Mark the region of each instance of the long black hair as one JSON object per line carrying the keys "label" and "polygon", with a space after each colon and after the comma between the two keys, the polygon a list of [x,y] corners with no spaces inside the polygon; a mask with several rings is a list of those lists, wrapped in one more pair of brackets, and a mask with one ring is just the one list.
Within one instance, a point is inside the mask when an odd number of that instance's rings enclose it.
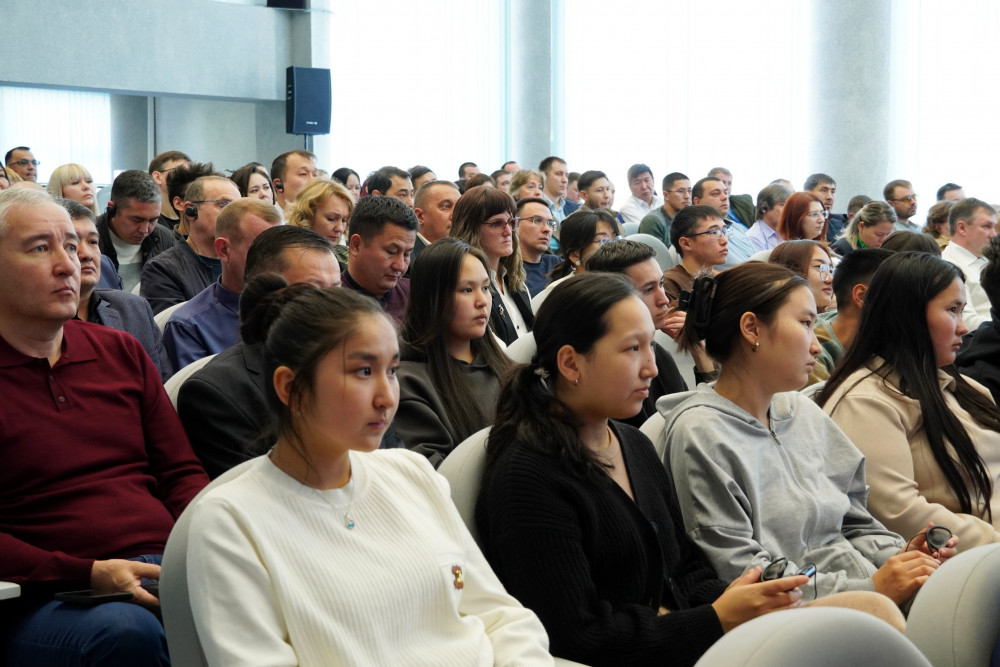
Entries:
{"label": "long black hair", "polygon": [[488,471],[503,451],[515,442],[546,455],[557,457],[583,476],[604,474],[604,467],[580,441],[579,434],[581,423],[577,415],[555,396],[555,388],[560,376],[557,359],[558,350],[565,345],[571,345],[577,353],[587,354],[611,328],[607,313],[614,305],[635,293],[632,285],[624,276],[608,273],[590,273],[574,277],[555,287],[538,311],[533,330],[537,351],[530,364],[518,366],[510,374],[501,391],[496,420],[487,442],[486,465]]}
{"label": "long black hair", "polygon": [[[897,254],[884,261],[874,275],[867,291],[855,340],[815,401],[823,407],[852,373],[864,368],[881,377],[887,391],[900,393],[919,402],[924,428],[932,454],[957,498],[962,513],[984,515],[992,520],[990,505],[993,490],[991,476],[965,428],[946,404],[938,379],[938,370],[933,343],[927,324],[927,304],[957,279],[965,281],[963,273],[951,263],[926,253],[906,252]],[[978,424],[1000,432],[1000,411],[991,400],[971,386],[952,364],[941,369],[955,380],[955,397]],[[893,373],[899,378],[899,388],[889,386],[888,377]],[[973,494],[983,508],[982,512],[973,510]],[[875,357],[881,357],[882,363],[872,366]]]}
{"label": "long black hair", "polygon": [[[411,270],[411,291],[404,320],[399,334],[404,344],[401,354],[403,359],[426,361],[432,383],[440,396],[449,420],[454,427],[459,440],[463,440],[487,424],[488,420],[472,397],[470,382],[448,350],[448,333],[455,311],[455,293],[465,256],[471,256],[481,262],[488,277],[489,271],[487,260],[482,251],[457,238],[445,237],[426,247]],[[505,354],[487,327],[484,337],[470,341],[473,355],[483,360],[498,378],[502,381],[512,365],[510,358]]]}

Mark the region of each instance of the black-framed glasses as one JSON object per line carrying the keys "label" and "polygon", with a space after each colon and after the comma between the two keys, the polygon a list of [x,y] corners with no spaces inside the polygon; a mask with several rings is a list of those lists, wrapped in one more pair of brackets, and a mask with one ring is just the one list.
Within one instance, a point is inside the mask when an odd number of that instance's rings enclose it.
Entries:
{"label": "black-framed glasses", "polygon": [[191,203],[196,204],[212,203],[216,204],[217,208],[222,209],[226,206],[233,202],[227,199],[216,199],[214,200],[200,200],[194,201]]}
{"label": "black-framed glasses", "polygon": [[517,217],[506,220],[486,221],[479,224],[489,227],[493,232],[502,232],[505,226],[510,226],[512,231],[517,231],[521,218],[515,218]]}
{"label": "black-framed glasses", "polygon": [[546,226],[551,230],[556,230],[557,224],[554,220],[545,218],[541,216],[530,216],[528,217],[523,217],[515,218],[515,221],[522,222],[527,222],[535,226]]}
{"label": "black-framed glasses", "polygon": [[711,236],[717,240],[723,236],[729,239],[730,233],[729,228],[713,228],[705,231],[686,235],[689,238],[693,238],[698,236],[707,235]]}
{"label": "black-framed glasses", "polygon": [[10,162],[9,162],[7,166],[13,166],[15,165],[23,167],[30,166],[28,165],[38,166],[41,164],[39,160],[35,159],[22,159]]}

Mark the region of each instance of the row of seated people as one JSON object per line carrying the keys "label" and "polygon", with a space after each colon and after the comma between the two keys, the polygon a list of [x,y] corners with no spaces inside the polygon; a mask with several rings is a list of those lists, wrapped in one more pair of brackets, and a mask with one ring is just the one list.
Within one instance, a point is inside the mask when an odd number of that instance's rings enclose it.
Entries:
{"label": "row of seated people", "polygon": [[[446,283],[443,287],[440,283],[437,287],[439,291],[438,300],[440,300],[440,295],[452,293],[457,294],[470,294],[477,292],[476,287],[478,283],[479,288],[476,298],[468,297],[473,300],[469,303],[467,310],[470,316],[475,311],[475,316],[471,318],[472,324],[468,322],[464,323],[469,330],[483,331],[478,335],[482,339],[486,329],[485,323],[489,318],[485,317],[487,312],[494,313],[493,303],[494,287],[489,277],[496,274],[498,270],[498,266],[492,265],[489,249],[485,246],[489,246],[491,241],[494,243],[493,255],[502,255],[503,251],[508,249],[512,246],[516,246],[516,242],[513,238],[515,228],[519,223],[514,219],[517,212],[513,207],[514,203],[506,204],[507,209],[505,210],[501,207],[500,212],[490,215],[485,215],[483,211],[488,211],[487,201],[491,195],[487,194],[489,190],[483,189],[478,190],[474,189],[468,193],[472,195],[468,200],[470,205],[478,200],[480,208],[475,211],[479,214],[478,222],[472,223],[468,223],[470,226],[474,224],[476,229],[480,230],[485,239],[476,239],[472,246],[479,246],[484,255],[479,260],[480,262],[485,261],[482,265],[484,270],[480,272],[473,278],[460,282],[458,276],[455,277],[450,288]],[[595,239],[592,243],[595,247],[584,249],[587,251],[578,250],[575,257],[567,257],[573,265],[577,265],[578,271],[584,263],[583,259],[588,259],[590,254],[597,254],[596,252],[600,247],[605,245]],[[445,253],[444,249],[430,254],[425,275],[429,277],[426,281],[422,281],[422,284],[428,285],[428,290],[433,284],[433,277],[444,272],[441,270],[434,270],[434,258],[437,253]],[[470,338],[468,348],[459,348],[456,354],[447,353],[453,358],[460,359],[471,365],[469,360],[474,361],[478,351],[474,354]],[[655,309],[650,308],[657,318],[657,324],[668,319],[663,315],[666,314],[665,299],[661,299],[662,304]],[[657,287],[662,291],[662,286],[656,278],[658,277],[655,269],[653,269],[652,276],[652,284],[647,291],[652,293],[657,291]],[[427,354],[427,350],[420,350],[417,344],[417,357],[423,355],[425,360],[425,371],[431,375],[435,372],[432,366],[430,371],[426,371],[427,367],[426,362]],[[384,198],[374,197],[369,200],[369,205],[388,205]],[[440,318],[437,323],[436,332],[440,336],[442,331],[451,328],[444,326]],[[382,219],[382,227],[403,226],[393,223],[387,223],[385,219]],[[460,223],[463,218],[460,214],[461,208],[456,208],[456,214],[457,218],[456,223]],[[649,263],[652,259],[652,255],[647,255],[644,261],[646,262],[646,268],[653,268]],[[417,262],[414,268],[416,281],[416,276],[421,269],[421,263]],[[424,378],[423,387],[433,382],[433,378],[428,379]],[[497,239],[491,239],[486,235],[492,232],[496,233]],[[404,342],[417,339],[411,334],[409,339],[404,337]],[[438,246],[442,248],[447,248],[452,243],[445,243]],[[642,281],[637,281],[632,275],[634,284],[643,285]],[[65,396],[60,395],[53,399],[58,403],[59,397],[65,400]],[[462,260],[459,264],[461,263],[463,270],[468,262]],[[591,223],[592,229],[597,227],[596,221]],[[376,235],[380,235],[385,229],[379,229]],[[411,297],[411,303],[417,303],[419,302]],[[593,315],[585,309],[584,309],[584,314]],[[439,412],[445,412],[446,408],[442,407]],[[719,218],[717,212],[714,217],[717,221]],[[327,254],[332,254],[332,250],[326,250]],[[376,423],[380,424],[387,420],[380,420]],[[618,244],[613,244],[606,247],[611,248]],[[503,310],[502,308],[498,310],[502,316]],[[52,357],[49,355],[45,355],[51,361]],[[421,285],[421,280],[416,282]],[[407,331],[406,326],[404,326],[404,331]],[[455,441],[461,436],[456,436]],[[505,201],[511,201],[507,197]],[[389,218],[388,213],[384,217]],[[548,225],[540,225],[544,227],[548,227]],[[413,233],[412,227],[409,233]],[[452,267],[456,262],[452,261]],[[443,456],[439,449],[438,453]],[[281,230],[270,230],[276,232]],[[635,264],[642,264],[642,262],[638,262]],[[410,221],[405,224],[412,224]],[[430,303],[434,303],[433,298]],[[419,329],[414,329],[414,331],[419,331]],[[487,338],[487,340],[492,340],[492,338]],[[421,386],[418,382],[416,386]],[[418,422],[424,421],[417,419]],[[490,218],[498,218],[493,220]],[[424,309],[429,311],[432,309]],[[380,429],[384,431],[388,429]],[[494,223],[501,223],[498,225]]]}

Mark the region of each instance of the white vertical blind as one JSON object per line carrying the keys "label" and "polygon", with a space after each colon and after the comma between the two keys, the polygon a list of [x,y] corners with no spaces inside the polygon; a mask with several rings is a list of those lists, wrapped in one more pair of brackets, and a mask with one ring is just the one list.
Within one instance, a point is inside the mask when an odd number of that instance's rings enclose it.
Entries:
{"label": "white vertical blind", "polygon": [[111,139],[110,96],[105,93],[70,91],[0,86],[0,157],[15,146],[28,146],[41,163],[38,169],[38,182],[46,183],[55,167],[68,163],[79,163],[89,170],[97,183],[110,183],[112,179],[111,166]]}

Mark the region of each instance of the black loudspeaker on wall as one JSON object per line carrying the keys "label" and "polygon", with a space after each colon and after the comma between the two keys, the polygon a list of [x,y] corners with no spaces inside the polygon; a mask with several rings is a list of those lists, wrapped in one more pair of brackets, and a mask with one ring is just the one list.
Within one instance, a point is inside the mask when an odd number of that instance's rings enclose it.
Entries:
{"label": "black loudspeaker on wall", "polygon": [[287,9],[302,10],[306,10],[306,0],[267,0],[267,6],[273,8]]}
{"label": "black loudspeaker on wall", "polygon": [[286,73],[286,132],[290,134],[308,135],[325,134],[330,133],[332,104],[331,81],[330,69],[297,67],[288,67]]}

